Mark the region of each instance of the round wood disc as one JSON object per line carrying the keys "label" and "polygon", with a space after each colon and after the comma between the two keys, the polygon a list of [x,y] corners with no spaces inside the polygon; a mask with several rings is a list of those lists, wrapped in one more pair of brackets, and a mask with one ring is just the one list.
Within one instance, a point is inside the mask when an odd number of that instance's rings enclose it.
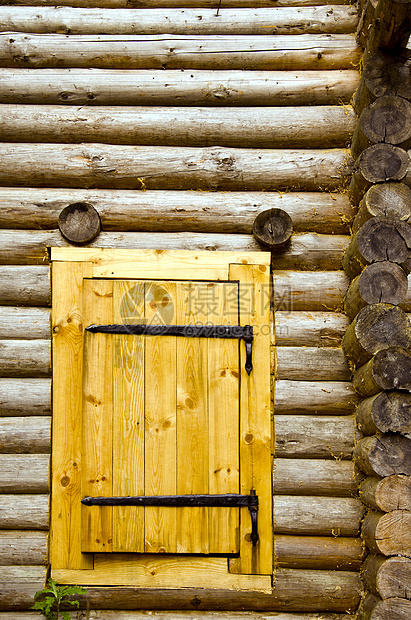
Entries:
{"label": "round wood disc", "polygon": [[99,215],[95,208],[91,204],[84,202],[77,202],[69,205],[60,212],[58,224],[61,233],[70,243],[83,244],[91,242],[99,233],[101,229],[101,223]]}
{"label": "round wood disc", "polygon": [[293,225],[291,217],[284,210],[277,208],[262,211],[256,218],[253,225],[253,235],[259,242],[274,251],[282,249],[289,241],[293,232]]}

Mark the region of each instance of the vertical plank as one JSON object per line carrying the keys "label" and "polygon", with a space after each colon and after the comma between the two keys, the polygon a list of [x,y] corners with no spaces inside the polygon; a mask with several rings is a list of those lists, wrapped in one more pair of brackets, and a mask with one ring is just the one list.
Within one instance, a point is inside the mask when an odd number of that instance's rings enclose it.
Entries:
{"label": "vertical plank", "polygon": [[[85,332],[84,343],[83,394],[83,424],[82,443],[83,449],[82,472],[82,496],[112,496],[113,400],[113,376],[112,372],[113,360],[113,335],[107,334]],[[112,552],[112,506],[82,506],[82,550],[88,552]],[[83,291],[83,315],[84,327],[93,324],[109,324],[113,322],[113,283],[109,280],[84,280]]]}
{"label": "vertical plank", "polygon": [[[176,337],[162,336],[146,336],[145,353],[145,495],[175,495],[177,486],[176,453]],[[177,509],[169,507],[145,507],[145,552],[154,552],[175,553],[177,548],[176,539]],[[145,282],[145,316],[149,324],[175,324],[176,292],[176,284],[168,282]]]}
{"label": "vertical plank", "polygon": [[232,264],[230,268],[230,280],[238,280],[240,288],[240,321],[242,326],[248,324],[254,326],[253,359],[253,370],[249,376],[245,370],[245,345],[241,342],[241,398],[240,431],[240,483],[241,493],[248,494],[253,487],[256,491],[259,499],[258,525],[260,540],[254,548],[250,540],[251,522],[248,510],[242,510],[240,518],[240,557],[230,562],[230,572],[250,574],[271,574],[273,553],[272,546],[273,535],[272,524],[271,432],[270,372],[270,289],[269,268],[265,265],[244,265]]}
{"label": "vertical plank", "polygon": [[52,464],[52,495],[50,560],[53,568],[82,569],[90,569],[93,565],[93,557],[81,554],[81,509],[80,498],[81,444],[81,415],[82,401],[81,388],[83,359],[82,350],[82,290],[83,278],[91,276],[92,270],[91,262],[52,263],[52,323],[53,345],[53,441]]}
{"label": "vertical plank", "polygon": [[[210,439],[209,480],[209,494],[239,493],[239,342],[235,339],[215,339],[209,338],[208,346],[209,435]],[[239,508],[214,508],[210,514],[209,532],[210,540],[210,553],[238,553]],[[208,287],[209,294],[208,309],[208,323],[216,325],[238,325],[238,285],[234,283],[221,283],[209,282]]]}
{"label": "vertical plank", "polygon": [[[207,390],[207,340],[199,338],[184,338],[180,337],[176,339],[177,355],[177,494],[208,494],[208,464],[209,460],[208,449],[208,413]],[[177,518],[177,551],[183,553],[209,553],[208,520],[208,508],[187,507],[178,509]],[[204,325],[207,320],[207,309],[204,305],[204,300],[207,289],[207,283],[181,282],[177,285],[176,306],[176,323],[180,325]]]}
{"label": "vertical plank", "polygon": [[[143,336],[112,335],[114,349],[113,358],[113,496],[127,496],[144,495],[144,340]],[[113,552],[144,552],[144,507],[113,507]],[[138,324],[144,322],[144,283],[132,281],[113,281],[113,323],[130,324]]]}

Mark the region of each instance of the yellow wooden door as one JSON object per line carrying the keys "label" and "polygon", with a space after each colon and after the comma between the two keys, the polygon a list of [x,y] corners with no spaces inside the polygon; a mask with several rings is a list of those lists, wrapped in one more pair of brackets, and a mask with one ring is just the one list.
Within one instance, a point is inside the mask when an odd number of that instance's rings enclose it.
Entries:
{"label": "yellow wooden door", "polygon": [[[84,346],[83,408],[82,419],[82,472],[81,495],[95,497],[151,495],[179,495],[240,493],[240,350],[246,345],[237,339],[120,335],[86,332]],[[82,552],[192,553],[201,554],[234,554],[240,551],[240,512],[248,508],[185,507],[82,506]],[[83,289],[83,325],[98,324],[239,325],[239,282],[84,279]]]}

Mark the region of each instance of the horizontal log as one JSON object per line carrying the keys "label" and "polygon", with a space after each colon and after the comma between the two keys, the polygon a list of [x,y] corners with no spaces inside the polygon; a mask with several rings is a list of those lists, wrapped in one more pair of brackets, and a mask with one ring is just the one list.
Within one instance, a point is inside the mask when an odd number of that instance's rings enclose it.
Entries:
{"label": "horizontal log", "polygon": [[411,438],[411,394],[398,392],[383,392],[362,401],[359,405],[356,411],[356,419],[358,427],[364,435],[371,435],[378,433],[397,432]]}
{"label": "horizontal log", "polygon": [[[207,8],[211,8],[215,9],[215,2],[212,0],[138,0],[138,8],[175,8],[179,7],[184,8],[190,7]],[[59,0],[59,6],[67,6],[84,8],[89,7],[112,8],[130,8],[130,4],[137,4],[135,0],[131,3],[127,0]],[[307,6],[338,5],[351,4],[350,0],[278,0],[275,6]],[[56,6],[55,0],[15,0],[14,4],[18,5],[33,6]],[[223,0],[219,9],[238,7],[250,7],[250,0]],[[258,7],[272,7],[272,1],[270,0],[258,0]]]}
{"label": "horizontal log", "polygon": [[151,105],[220,106],[233,105],[237,106],[292,105],[335,105],[340,102],[349,103],[359,81],[358,70],[305,71],[211,71],[203,70],[183,71],[173,70],[151,71],[147,70],[73,69],[14,69],[0,68],[0,103],[92,105]]}
{"label": "horizontal log", "polygon": [[360,496],[363,502],[371,508],[385,512],[390,512],[398,509],[411,511],[411,476],[395,474],[380,479],[373,477],[365,479],[360,485]]}
{"label": "horizontal log", "polygon": [[[12,566],[0,567],[0,609],[12,611],[14,617],[14,610],[23,610],[28,609],[33,605],[35,593],[44,587],[47,575],[47,566],[33,565],[35,566]],[[31,612],[33,618],[37,616],[37,612]]]}
{"label": "horizontal log", "polygon": [[95,142],[112,144],[205,147],[217,145],[229,147],[258,148],[321,148],[344,147],[350,140],[356,124],[356,115],[350,106],[261,107],[223,108],[141,107],[118,106],[114,107],[99,106],[78,108],[74,106],[39,106],[15,104],[0,104],[0,134],[4,142],[35,142],[72,143]]}
{"label": "horizontal log", "polygon": [[0,532],[0,566],[27,565],[42,565],[46,563],[47,559],[47,533],[42,531],[18,530],[4,530]]}
{"label": "horizontal log", "polygon": [[298,568],[328,570],[347,570],[358,571],[363,561],[365,550],[361,540],[355,538],[308,536],[290,536],[277,534],[274,539],[275,559],[276,566],[286,568]]}
{"label": "horizontal log", "polygon": [[307,312],[297,311],[291,312],[283,311],[275,312],[275,341],[278,346],[300,346],[323,347],[338,347],[341,343],[343,335],[349,324],[347,317],[343,314],[335,312]]}
{"label": "horizontal log", "polygon": [[50,318],[50,311],[45,308],[15,307],[7,306],[0,306],[0,340],[11,339],[46,339],[51,337]]}
{"label": "horizontal log", "polygon": [[275,457],[290,458],[333,458],[344,459],[350,458],[353,450],[355,430],[355,424],[353,416],[315,416],[275,415]]}
{"label": "horizontal log", "polygon": [[28,306],[47,306],[51,305],[51,286],[49,274],[49,267],[45,266],[10,266],[0,265],[0,305],[14,305],[18,304]]}
{"label": "horizontal log", "polygon": [[51,414],[51,379],[23,378],[0,378],[0,416],[47,416]]}
{"label": "horizontal log", "polygon": [[47,493],[49,490],[49,456],[45,454],[0,454],[0,468],[1,472],[0,485],[0,493]]}
{"label": "horizontal log", "polygon": [[[88,247],[97,247],[133,249],[166,249],[250,251],[265,251],[264,247],[257,242],[252,235],[213,233],[142,233],[130,232],[124,233],[102,232]],[[313,233],[295,233],[288,247],[274,263],[276,269],[295,267],[307,270],[316,268],[335,270],[341,261],[342,256],[349,239],[348,235],[320,235]],[[0,263],[15,264],[43,264],[47,258],[47,247],[69,247],[70,245],[58,231],[38,231],[0,230]]]}
{"label": "horizontal log", "polygon": [[354,460],[358,467],[367,474],[371,476],[390,476],[394,474],[398,474],[411,475],[411,439],[392,434],[379,435],[363,438],[356,445],[354,451]]}
{"label": "horizontal log", "polygon": [[51,376],[51,344],[49,340],[2,340],[0,343],[0,377],[34,377],[38,378]]}
{"label": "horizontal log", "polygon": [[351,382],[331,381],[304,381],[276,380],[272,387],[274,396],[274,414],[296,414],[304,415],[308,414],[331,415],[346,415],[352,413],[359,401],[359,397],[354,391]]}
{"label": "horizontal log", "polygon": [[356,392],[364,397],[373,395],[383,390],[391,390],[395,389],[411,391],[411,355],[409,351],[400,347],[389,347],[389,348],[378,352],[372,359],[361,367],[354,373],[353,380],[353,386]]}
{"label": "horizontal log", "polygon": [[316,459],[304,459],[274,458],[274,495],[311,495],[337,497],[351,497],[356,494],[361,476],[351,461],[343,461]]}
{"label": "horizontal log", "polygon": [[360,522],[365,510],[360,500],[353,498],[305,497],[280,495],[275,497],[274,506],[275,523],[274,532],[282,534],[317,535],[352,536],[358,536]]}
{"label": "horizontal log", "polygon": [[395,510],[389,513],[373,512],[368,514],[365,518],[362,525],[362,535],[367,546],[372,552],[388,556],[399,555],[407,557],[411,557],[411,512],[404,510]]}
{"label": "horizontal log", "polygon": [[[144,611],[98,610],[100,611],[88,610],[89,620],[146,620],[147,615]],[[240,617],[238,612],[225,612],[220,609],[217,618],[220,620],[239,620],[239,618],[246,620],[268,620],[267,612],[243,612]],[[191,620],[192,612],[188,611],[152,611],[151,616],[153,620]],[[350,620],[346,614],[324,613],[325,612],[318,613],[310,612],[310,620]],[[281,612],[274,615],[275,620],[305,620],[304,616],[298,613]],[[24,611],[15,611],[12,620],[32,620],[39,617],[34,612]],[[216,620],[216,614],[213,612],[201,611],[196,613],[197,620]],[[0,620],[11,620],[9,612],[0,612]]]}
{"label": "horizontal log", "polygon": [[0,452],[5,453],[20,453],[49,454],[51,447],[51,419],[47,416],[32,416],[28,417],[0,417]]}
{"label": "horizontal log", "polygon": [[408,620],[411,613],[411,602],[402,598],[393,598],[382,600],[378,597],[372,594],[368,594],[362,601],[358,613],[358,620]]}
{"label": "horizontal log", "polygon": [[310,381],[349,381],[352,375],[342,349],[336,348],[294,347],[277,347],[272,350],[271,372],[279,379]]}
{"label": "horizontal log", "polygon": [[274,270],[273,274],[274,290],[274,302],[276,311],[297,311],[306,310],[313,311],[336,310],[340,308],[349,283],[347,276],[341,271],[315,271],[307,273],[296,271],[278,271]]}
{"label": "horizontal log", "polygon": [[0,529],[24,529],[47,530],[49,523],[49,496],[38,494],[0,494]]}
{"label": "horizontal log", "polygon": [[185,69],[276,70],[351,69],[360,60],[360,51],[352,34],[316,34],[280,35],[273,37],[269,35],[181,35],[71,35],[53,34],[45,35],[14,33],[0,34],[0,66],[5,67],[43,68],[52,67],[85,67],[125,69]]}
{"label": "horizontal log", "polygon": [[371,186],[362,199],[358,212],[352,224],[352,229],[353,233],[357,233],[366,221],[376,216],[385,216],[404,221],[411,221],[411,188],[403,183],[396,181],[381,183]]}
{"label": "horizontal log", "polygon": [[293,187],[315,192],[321,188],[330,190],[340,188],[344,177],[348,172],[347,160],[348,154],[345,149],[316,150],[235,149],[223,147],[194,148],[90,144],[55,144],[51,150],[50,145],[39,143],[0,143],[0,184],[7,186],[37,186],[134,189],[266,190],[272,190]]}
{"label": "horizontal log", "polygon": [[411,598],[411,559],[403,557],[394,557],[388,558],[381,556],[369,555],[365,561],[362,571],[364,582],[367,589],[383,599],[392,598]]}

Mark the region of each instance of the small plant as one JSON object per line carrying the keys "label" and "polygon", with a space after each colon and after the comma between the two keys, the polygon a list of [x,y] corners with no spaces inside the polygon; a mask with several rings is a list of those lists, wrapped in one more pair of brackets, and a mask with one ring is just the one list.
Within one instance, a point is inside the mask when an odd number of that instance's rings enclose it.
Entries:
{"label": "small plant", "polygon": [[64,603],[79,608],[79,600],[70,600],[67,598],[73,595],[86,593],[85,589],[76,585],[72,586],[63,586],[57,585],[57,582],[50,578],[48,581],[48,585],[40,591],[36,592],[34,598],[38,599],[30,609],[38,610],[49,620],[59,620],[61,612],[61,616],[62,620],[70,620],[70,616],[69,612],[65,611],[60,612],[60,606]]}

